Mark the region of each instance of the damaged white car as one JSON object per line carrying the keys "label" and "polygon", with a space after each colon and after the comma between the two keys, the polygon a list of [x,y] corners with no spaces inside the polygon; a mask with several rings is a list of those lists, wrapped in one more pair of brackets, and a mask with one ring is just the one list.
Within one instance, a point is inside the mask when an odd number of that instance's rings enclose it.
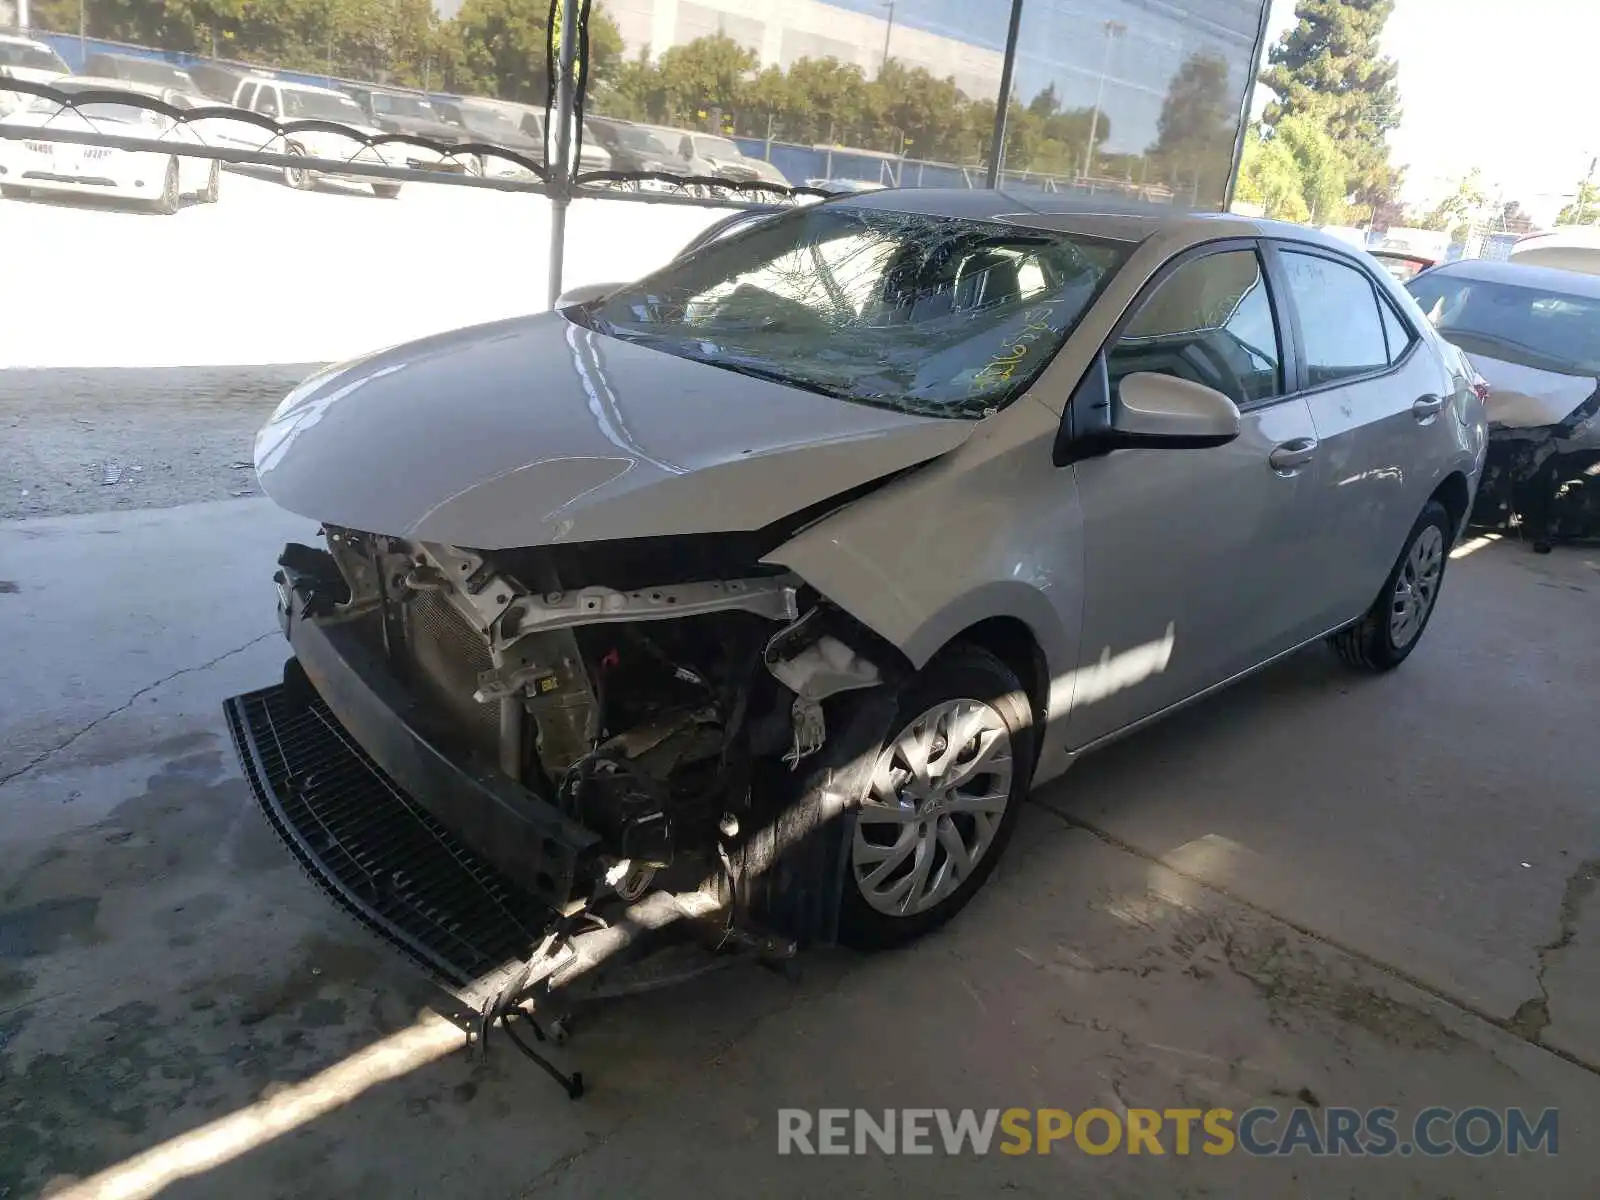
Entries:
{"label": "damaged white car", "polygon": [[1325,635],[1356,665],[1389,669],[1417,646],[1476,484],[1486,435],[1479,399],[1407,295],[1370,261],[1309,230],[1236,217],[1097,213],[1002,192],[887,191],[790,211],[708,241],[641,283],[589,289],[558,311],[435,336],[319,373],[289,395],[257,440],[263,489],[282,506],[323,522],[327,548],[288,547],[277,582],[294,657],[284,685],[229,702],[245,765],[280,833],[345,903],[442,976],[465,978],[531,952],[545,965],[514,979],[569,977],[641,933],[684,922],[773,956],[818,939],[878,947],[926,932],[964,906],[1000,859],[1030,785],[1060,774],[1077,755]]}

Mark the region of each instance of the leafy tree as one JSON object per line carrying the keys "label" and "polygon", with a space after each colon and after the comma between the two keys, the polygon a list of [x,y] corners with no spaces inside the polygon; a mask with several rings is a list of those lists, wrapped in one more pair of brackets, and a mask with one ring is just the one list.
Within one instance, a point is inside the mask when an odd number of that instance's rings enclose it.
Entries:
{"label": "leafy tree", "polygon": [[745,76],[755,68],[758,56],[729,37],[719,35],[697,39],[685,45],[671,47],[661,57],[658,65],[660,96],[664,119],[671,123],[705,127],[713,110],[736,111],[745,83]]}
{"label": "leafy tree", "polygon": [[1199,52],[1187,58],[1171,81],[1158,119],[1156,142],[1146,151],[1177,193],[1188,189],[1194,199],[1223,197],[1231,164],[1237,116],[1231,103],[1227,62],[1214,54]]}
{"label": "leafy tree", "polygon": [[1588,175],[1581,181],[1574,199],[1559,212],[1556,225],[1591,225],[1600,224],[1600,185],[1594,181],[1595,164],[1591,163]]}
{"label": "leafy tree", "polygon": [[[559,31],[550,27],[548,0],[465,0],[454,19],[448,23],[445,35],[455,48],[449,86],[462,92],[480,92],[526,103],[543,103],[548,91],[547,69],[552,39]],[[621,65],[623,43],[619,29],[604,11],[596,8],[589,18],[589,64],[594,73],[592,86],[600,87]]]}
{"label": "leafy tree", "polygon": [[1279,220],[1306,221],[1311,215],[1305,200],[1300,166],[1286,140],[1277,138],[1265,138],[1259,128],[1253,126],[1247,131],[1236,193],[1236,199],[1261,205],[1266,216]]}
{"label": "leafy tree", "polygon": [[1408,221],[1417,228],[1451,232],[1453,240],[1464,240],[1471,222],[1484,207],[1486,200],[1480,171],[1475,169],[1459,181],[1452,192],[1427,212],[1408,217]]}
{"label": "leafy tree", "polygon": [[1375,208],[1389,200],[1399,188],[1399,173],[1390,165],[1385,138],[1401,121],[1395,62],[1380,53],[1380,38],[1394,5],[1394,0],[1299,0],[1296,9],[1297,22],[1271,51],[1261,80],[1277,97],[1264,114],[1268,126],[1275,126],[1286,117],[1300,116],[1324,128],[1349,165],[1349,184],[1358,202]]}
{"label": "leafy tree", "polygon": [[1347,198],[1348,163],[1325,131],[1305,117],[1284,117],[1272,131],[1272,140],[1284,142],[1299,171],[1301,196],[1308,211],[1307,221],[1320,224],[1336,223],[1342,218]]}

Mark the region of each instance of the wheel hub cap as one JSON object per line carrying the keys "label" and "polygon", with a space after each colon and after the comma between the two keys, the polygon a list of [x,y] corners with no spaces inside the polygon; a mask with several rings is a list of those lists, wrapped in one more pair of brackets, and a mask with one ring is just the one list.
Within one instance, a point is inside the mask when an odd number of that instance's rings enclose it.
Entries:
{"label": "wheel hub cap", "polygon": [[1418,636],[1436,600],[1444,564],[1444,538],[1437,526],[1427,525],[1411,547],[1396,581],[1391,606],[1390,635],[1395,647],[1404,649]]}
{"label": "wheel hub cap", "polygon": [[862,895],[873,909],[894,916],[912,916],[936,906],[969,878],[991,846],[1003,818],[1012,787],[1013,757],[1009,732],[999,713],[985,702],[957,698],[933,706],[911,721],[883,750],[875,764],[868,794],[859,809],[852,845],[852,871]]}

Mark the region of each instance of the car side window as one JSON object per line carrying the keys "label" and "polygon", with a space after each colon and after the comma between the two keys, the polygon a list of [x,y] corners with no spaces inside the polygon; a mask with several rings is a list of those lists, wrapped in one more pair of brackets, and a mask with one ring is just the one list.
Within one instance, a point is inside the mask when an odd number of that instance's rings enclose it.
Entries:
{"label": "car side window", "polygon": [[1388,360],[1391,365],[1397,363],[1404,355],[1415,339],[1415,335],[1408,325],[1403,322],[1394,310],[1393,306],[1386,301],[1380,301],[1380,309],[1388,350]]}
{"label": "car side window", "polygon": [[691,138],[685,137],[681,139],[678,154],[685,159],[692,159],[694,156],[694,146]]}
{"label": "car side window", "polygon": [[1391,362],[1376,293],[1370,279],[1358,268],[1318,255],[1286,250],[1281,253],[1290,295],[1299,313],[1309,385],[1313,387],[1385,369]]}
{"label": "car side window", "polygon": [[252,82],[244,84],[237,101],[238,107],[247,110],[253,109],[253,104],[258,85]]}
{"label": "car side window", "polygon": [[255,101],[255,108],[260,114],[276,117],[279,113],[279,106],[275,89],[264,85],[260,89]]}
{"label": "car side window", "polygon": [[1107,356],[1108,373],[1114,389],[1124,376],[1137,372],[1167,374],[1215,388],[1243,407],[1283,395],[1281,340],[1260,259],[1252,249],[1212,253],[1181,264],[1147,296]]}

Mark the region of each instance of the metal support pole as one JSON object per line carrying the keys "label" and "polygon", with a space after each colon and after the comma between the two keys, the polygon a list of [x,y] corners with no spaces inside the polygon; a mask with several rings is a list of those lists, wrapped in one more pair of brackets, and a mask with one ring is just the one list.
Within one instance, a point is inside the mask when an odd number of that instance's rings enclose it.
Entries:
{"label": "metal support pole", "polygon": [[1252,52],[1251,71],[1243,88],[1230,164],[1230,170],[1222,201],[1223,212],[1231,210],[1241,166],[1253,96],[1252,82],[1258,77],[1264,64],[1267,50],[1266,40],[1270,19],[1270,0],[1259,0],[1258,25]]}
{"label": "metal support pole", "polygon": [[1106,81],[1110,68],[1113,47],[1116,39],[1126,31],[1126,26],[1119,22],[1108,20],[1103,25],[1106,40],[1098,82],[1095,104],[1092,112],[1091,121],[1082,174],[1086,180],[1092,173],[1093,158]]}
{"label": "metal support pole", "polygon": [[19,30],[25,34],[30,30],[30,0],[17,0],[16,7],[16,17]]}
{"label": "metal support pole", "polygon": [[548,275],[548,301],[552,309],[563,290],[564,249],[567,211],[571,196],[571,174],[570,165],[577,76],[576,59],[579,20],[584,0],[561,0],[562,16],[557,68],[556,109],[548,118],[555,123],[554,156],[546,154],[547,185],[551,209],[551,220]]}
{"label": "metal support pole", "polygon": [[1006,125],[1017,51],[1023,0],[1012,0],[1009,23],[987,171],[987,188],[999,187],[1003,166]]}

